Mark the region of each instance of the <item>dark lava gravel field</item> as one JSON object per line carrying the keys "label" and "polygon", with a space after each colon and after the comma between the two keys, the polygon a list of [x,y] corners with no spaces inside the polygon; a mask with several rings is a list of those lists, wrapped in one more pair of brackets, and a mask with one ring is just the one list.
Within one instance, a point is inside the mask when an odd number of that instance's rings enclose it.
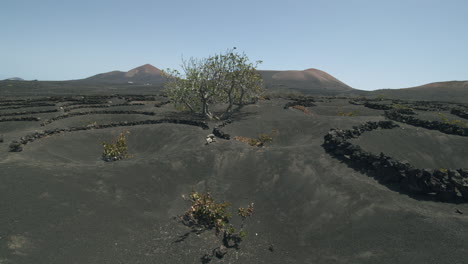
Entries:
{"label": "dark lava gravel field", "polygon": [[[212,229],[197,233],[181,223],[179,218],[191,205],[182,198],[193,190],[201,192],[209,190],[215,199],[232,203],[232,209],[254,202],[255,214],[246,221],[246,237],[238,249],[230,248],[223,258],[212,257],[211,263],[428,263],[440,264],[468,263],[468,204],[463,200],[440,200],[435,196],[410,193],[351,167],[327,153],[323,147],[324,137],[331,129],[351,129],[369,121],[385,121],[384,110],[367,108],[362,104],[350,104],[347,98],[314,98],[312,106],[305,107],[308,113],[285,105],[295,99],[276,98],[243,107],[221,130],[230,136],[230,140],[216,138],[216,142],[206,145],[206,137],[220,122],[200,120],[193,116],[178,112],[162,97],[156,96],[56,97],[25,101],[20,98],[1,98],[0,103],[0,119],[28,117],[39,117],[40,121],[8,120],[0,122],[0,197],[0,264],[30,264],[203,263],[202,257],[220,245],[220,240]],[[377,155],[381,152],[398,160],[405,161],[420,169],[468,169],[468,137],[393,121],[400,126],[389,130],[376,129],[349,140],[364,150]],[[102,143],[118,136],[123,131],[129,131],[128,140],[129,158],[107,163],[101,159]],[[234,137],[256,138],[260,133],[273,133],[273,142],[257,147],[238,141]],[[414,117],[430,121],[439,120],[437,112],[415,110]],[[13,140],[22,151],[10,152]],[[29,141],[21,141],[30,135],[42,135]],[[451,119],[467,120],[444,112]],[[66,115],[75,112],[90,112],[82,115]],[[37,113],[32,112],[51,109],[58,111]],[[62,116],[42,126],[43,121]],[[179,120],[187,120],[200,123],[188,124]],[[56,129],[66,129],[61,132],[50,132]]]}

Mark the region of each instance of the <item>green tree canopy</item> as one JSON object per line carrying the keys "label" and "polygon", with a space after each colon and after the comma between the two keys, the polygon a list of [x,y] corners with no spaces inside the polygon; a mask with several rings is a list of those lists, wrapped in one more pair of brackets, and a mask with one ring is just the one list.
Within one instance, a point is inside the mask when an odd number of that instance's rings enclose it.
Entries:
{"label": "green tree canopy", "polygon": [[173,102],[177,108],[199,113],[210,119],[219,118],[211,112],[210,107],[215,104],[226,104],[227,106],[221,118],[229,117],[233,110],[234,105],[240,107],[249,102],[256,101],[263,91],[262,84],[262,79],[256,68],[261,61],[251,63],[245,53],[239,54],[234,48],[226,51],[225,53],[213,55],[207,58],[199,59],[191,58],[188,60],[182,60],[182,72],[172,69],[168,69],[162,72],[167,79],[165,86],[165,92]]}

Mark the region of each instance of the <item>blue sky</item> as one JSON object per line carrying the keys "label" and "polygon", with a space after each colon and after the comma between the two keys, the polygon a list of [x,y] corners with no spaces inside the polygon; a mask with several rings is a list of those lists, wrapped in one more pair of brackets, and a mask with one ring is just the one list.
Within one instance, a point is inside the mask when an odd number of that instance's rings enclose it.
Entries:
{"label": "blue sky", "polygon": [[41,0],[3,0],[0,4],[0,78],[21,77],[25,79],[58,80],[78,79],[113,70],[127,70],[148,63],[160,68],[178,68],[182,57],[203,57],[235,47],[244,52],[253,60],[264,61],[258,68],[268,70],[301,70],[309,68],[317,68],[327,72],[353,87],[366,90],[409,87],[437,81],[468,80],[468,0],[395,0],[391,1],[369,0],[278,1],[272,0],[229,1],[219,0],[156,1],[144,0],[123,1],[97,0]]}

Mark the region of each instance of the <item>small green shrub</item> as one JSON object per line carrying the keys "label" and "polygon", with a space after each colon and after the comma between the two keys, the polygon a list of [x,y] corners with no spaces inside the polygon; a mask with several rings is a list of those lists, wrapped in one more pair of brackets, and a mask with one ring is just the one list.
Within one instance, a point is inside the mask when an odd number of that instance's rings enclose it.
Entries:
{"label": "small green shrub", "polygon": [[252,203],[246,208],[238,208],[238,215],[244,220],[248,217],[252,216],[254,212],[254,204]]}
{"label": "small green shrub", "polygon": [[263,146],[262,142],[257,139],[249,138],[248,137],[247,141],[250,146]]}
{"label": "small green shrub", "polygon": [[258,139],[260,142],[265,143],[271,143],[273,141],[273,137],[271,135],[264,133],[260,134],[259,133]]}
{"label": "small green shrub", "polygon": [[263,133],[259,134],[257,139],[238,136],[235,136],[234,139],[235,140],[242,142],[247,143],[251,146],[255,146],[260,147],[264,146],[266,143],[270,143],[273,142],[273,137],[276,137],[279,133],[277,129],[273,129],[271,133],[272,134]]}
{"label": "small green shrub", "polygon": [[221,203],[217,203],[212,197],[210,193],[208,192],[201,194],[197,192],[193,192],[189,195],[189,199],[191,202],[191,206],[189,210],[185,212],[184,219],[192,224],[193,224],[209,229],[215,228],[217,234],[223,231],[231,216],[226,210],[230,203],[225,202]]}
{"label": "small green shrub", "polygon": [[441,117],[442,121],[443,122],[447,124],[454,125],[462,127],[468,127],[468,123],[466,123],[460,120],[450,120],[443,114],[439,112],[438,115]]}
{"label": "small green shrub", "polygon": [[115,161],[123,159],[129,157],[127,150],[127,140],[126,135],[130,133],[127,131],[125,132],[121,132],[119,136],[114,140],[110,143],[104,142],[102,143],[103,147],[103,152],[102,156],[103,160],[108,161]]}
{"label": "small green shrub", "polygon": [[99,127],[98,123],[96,122],[91,122],[86,125],[88,127],[95,128]]}
{"label": "small green shrub", "polygon": [[[194,191],[187,197],[191,204],[190,208],[181,216],[182,223],[193,228],[200,228],[203,230],[210,229],[214,229],[217,236],[222,235],[222,243],[219,248],[234,248],[239,249],[239,245],[246,236],[246,232],[243,230],[244,226],[245,220],[253,215],[254,211],[254,204],[252,203],[246,208],[238,207],[238,214],[241,218],[242,222],[237,230],[230,222],[232,215],[228,210],[228,207],[232,205],[228,202],[223,202],[219,203],[215,201],[210,192],[200,193]],[[211,259],[215,254],[210,255],[205,255],[203,259]],[[220,259],[227,251],[219,256]]]}
{"label": "small green shrub", "polygon": [[378,94],[375,98],[380,101],[386,100],[387,99],[387,95],[385,94]]}

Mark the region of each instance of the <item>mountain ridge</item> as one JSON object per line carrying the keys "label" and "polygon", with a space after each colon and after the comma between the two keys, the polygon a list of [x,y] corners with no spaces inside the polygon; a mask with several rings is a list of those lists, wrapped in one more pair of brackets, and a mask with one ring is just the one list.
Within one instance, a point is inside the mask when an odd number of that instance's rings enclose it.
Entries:
{"label": "mountain ridge", "polygon": [[358,91],[324,71],[313,68],[311,68],[304,70],[290,70],[282,71],[258,70],[264,81],[266,88],[276,90],[283,90],[285,89],[294,90],[308,94],[317,94],[321,93],[333,95],[334,94],[348,93],[354,91]]}
{"label": "mountain ridge", "polygon": [[87,78],[80,80],[81,81],[91,82],[110,83],[114,84],[123,83],[132,83],[145,84],[149,83],[154,84],[161,84],[165,81],[161,74],[163,72],[156,67],[150,64],[145,64],[138,67],[132,69],[126,72],[116,70],[108,72],[97,74]]}
{"label": "mountain ridge", "polygon": [[441,82],[436,82],[425,84],[418,86],[405,88],[395,89],[379,89],[371,92],[372,94],[377,95],[383,95],[390,98],[417,100],[440,101],[449,101],[468,102],[468,81],[443,81]]}

